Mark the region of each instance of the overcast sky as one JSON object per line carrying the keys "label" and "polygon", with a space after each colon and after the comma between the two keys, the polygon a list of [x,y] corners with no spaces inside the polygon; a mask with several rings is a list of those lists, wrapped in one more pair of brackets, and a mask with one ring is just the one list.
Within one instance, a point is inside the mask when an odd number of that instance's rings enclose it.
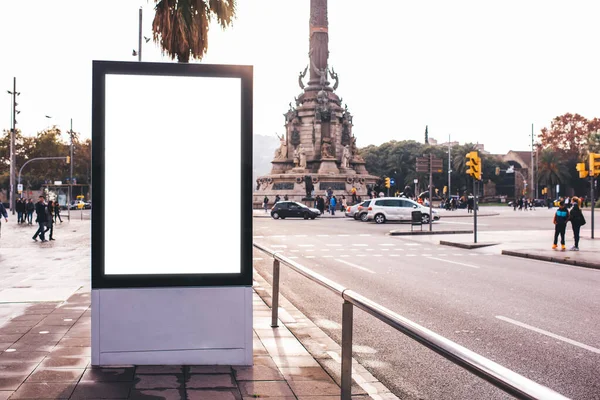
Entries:
{"label": "overcast sky", "polygon": [[[600,4],[597,0],[578,1],[532,0],[479,1],[329,0],[329,37],[330,63],[341,78],[338,93],[354,115],[354,131],[359,146],[406,139],[423,140],[425,125],[429,125],[429,136],[444,142],[450,134],[453,140],[485,143],[486,150],[496,153],[529,149],[532,122],[536,133],[554,117],[568,112],[579,113],[587,118],[600,117],[600,81],[598,48]],[[89,137],[91,133],[91,60],[137,61],[131,54],[137,47],[139,6],[144,10],[143,34],[150,37],[154,1],[138,0],[44,0],[14,1],[0,0],[0,36],[2,40],[0,70],[0,128],[9,129],[11,100],[5,90],[12,90],[13,77],[17,77],[17,89],[20,93],[18,125],[26,135],[31,135],[53,123],[68,129],[69,118],[73,118],[74,129]],[[238,0],[238,18],[226,32],[214,25],[210,32],[208,54],[202,62],[255,65],[254,134],[273,135],[283,132],[283,114],[300,90],[297,81],[298,74],[308,63],[309,0]],[[151,41],[143,46],[143,60],[170,62]],[[144,109],[131,103],[130,118],[144,118]],[[189,99],[202,94],[189,92]]]}

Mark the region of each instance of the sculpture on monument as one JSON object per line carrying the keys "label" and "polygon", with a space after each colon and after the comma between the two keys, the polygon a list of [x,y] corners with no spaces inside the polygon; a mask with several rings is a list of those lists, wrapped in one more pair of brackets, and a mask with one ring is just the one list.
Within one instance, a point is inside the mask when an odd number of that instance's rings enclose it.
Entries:
{"label": "sculpture on monument", "polygon": [[342,156],[341,167],[347,169],[349,168],[349,164],[351,153],[348,145],[345,145],[344,148]]}
{"label": "sculpture on monument", "polygon": [[311,176],[310,175],[306,175],[304,176],[305,186],[305,192],[306,198],[312,198],[312,192],[314,189],[314,187]]}
{"label": "sculpture on monument", "polygon": [[[339,81],[338,74],[334,72],[333,66],[329,72],[330,76],[335,80],[335,84],[334,84],[333,88],[334,92],[337,88],[339,84]],[[340,101],[341,103],[341,99],[340,97]]]}
{"label": "sculpture on monument", "polygon": [[298,167],[300,163],[300,156],[299,149],[297,146],[294,150],[293,155],[293,159],[294,167]]}
{"label": "sculpture on monument", "polygon": [[287,159],[287,142],[283,133],[281,137],[276,133],[277,136],[280,140],[280,146],[275,152],[275,160],[283,160]]}
{"label": "sculpture on monument", "polygon": [[300,88],[303,89],[305,88],[305,86],[303,82],[303,80],[306,74],[308,69],[308,64],[302,73],[301,71],[299,74],[298,80]]}
{"label": "sculpture on monument", "polygon": [[321,148],[321,157],[324,158],[333,158],[332,152],[331,139],[329,138],[324,138],[323,141]]}
{"label": "sculpture on monument", "polygon": [[306,153],[305,150],[301,147],[299,155],[299,167],[304,169],[308,168],[307,167]]}

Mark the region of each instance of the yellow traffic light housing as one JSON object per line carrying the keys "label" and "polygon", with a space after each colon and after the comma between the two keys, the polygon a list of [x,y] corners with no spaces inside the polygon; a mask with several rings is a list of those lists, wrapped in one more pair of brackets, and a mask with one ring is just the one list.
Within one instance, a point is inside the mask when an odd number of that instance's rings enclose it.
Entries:
{"label": "yellow traffic light housing", "polygon": [[[600,176],[600,153],[590,153],[589,156],[589,175],[593,177],[595,177]],[[581,172],[580,175],[581,177]]]}
{"label": "yellow traffic light housing", "polygon": [[70,164],[70,156],[67,156],[66,159],[66,163],[69,164]]}
{"label": "yellow traffic light housing", "polygon": [[472,151],[467,154],[466,157],[469,160],[465,163],[469,168],[466,173],[474,178],[474,179],[481,180],[481,160],[478,155],[478,151]]}
{"label": "yellow traffic light housing", "polygon": [[[582,178],[586,178],[588,175],[588,171],[586,171],[586,168],[585,163],[577,163],[576,165],[576,169],[579,173],[579,177]],[[590,160],[590,166],[592,165]],[[591,153],[590,156],[591,157]],[[589,159],[591,160],[591,158]]]}
{"label": "yellow traffic light housing", "polygon": [[385,179],[385,186],[386,188],[390,188],[391,184],[390,186],[390,179],[391,178],[387,177]]}

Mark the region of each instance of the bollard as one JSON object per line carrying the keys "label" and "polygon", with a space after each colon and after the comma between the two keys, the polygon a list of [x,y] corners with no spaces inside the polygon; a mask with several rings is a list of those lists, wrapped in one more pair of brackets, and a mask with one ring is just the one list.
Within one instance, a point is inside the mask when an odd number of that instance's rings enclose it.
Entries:
{"label": "bollard", "polygon": [[274,259],[273,264],[273,274],[272,297],[272,319],[271,328],[278,328],[278,314],[279,284],[280,268],[280,264],[279,260]]}
{"label": "bollard", "polygon": [[345,300],[343,304],[342,323],[342,351],[341,359],[342,357],[341,376],[341,400],[351,400],[352,372],[352,344],[353,322],[353,304]]}

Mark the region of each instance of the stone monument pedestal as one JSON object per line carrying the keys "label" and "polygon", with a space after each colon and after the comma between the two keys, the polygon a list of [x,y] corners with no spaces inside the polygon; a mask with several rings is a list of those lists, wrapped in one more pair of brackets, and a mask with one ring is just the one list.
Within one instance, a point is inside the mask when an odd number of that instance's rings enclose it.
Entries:
{"label": "stone monument pedestal", "polygon": [[336,159],[334,158],[325,158],[321,160],[320,168],[319,166],[318,174],[329,175],[327,174],[336,175],[340,174],[340,172],[336,164]]}

